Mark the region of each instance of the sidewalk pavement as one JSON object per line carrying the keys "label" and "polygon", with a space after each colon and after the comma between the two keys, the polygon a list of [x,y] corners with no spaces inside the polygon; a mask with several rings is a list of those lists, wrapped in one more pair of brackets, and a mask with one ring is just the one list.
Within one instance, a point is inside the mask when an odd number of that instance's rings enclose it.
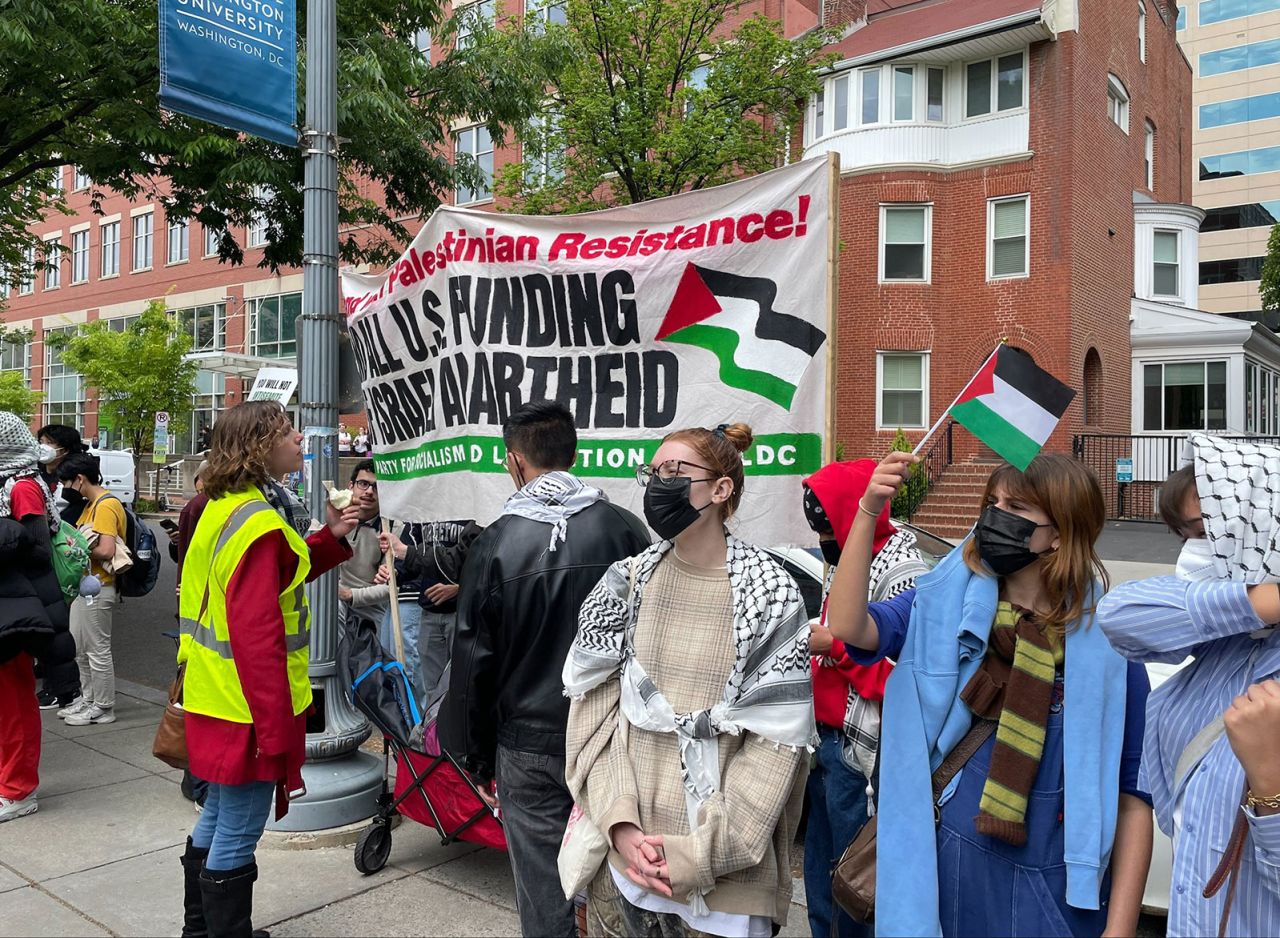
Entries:
{"label": "sidewalk pavement", "polygon": [[[182,774],[151,756],[151,745],[165,701],[163,693],[128,682],[118,682],[117,722],[103,726],[69,727],[46,710],[38,813],[0,825],[0,936],[178,935],[181,925],[181,854],[197,814],[178,789]],[[383,871],[367,877],[355,871],[350,847],[292,849],[264,842],[256,853],[261,872],[255,891],[255,927],[268,928],[273,936],[513,936],[519,934],[510,868],[506,854],[462,843],[442,848],[434,831],[407,820],[394,829],[390,859]],[[808,935],[804,905],[793,904],[785,935]],[[803,903],[803,884],[796,880],[798,903]]]}

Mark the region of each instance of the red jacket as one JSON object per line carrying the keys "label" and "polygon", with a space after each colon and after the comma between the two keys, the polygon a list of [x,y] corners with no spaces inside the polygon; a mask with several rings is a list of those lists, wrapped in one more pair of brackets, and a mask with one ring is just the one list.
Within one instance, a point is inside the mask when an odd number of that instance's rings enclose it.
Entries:
{"label": "red jacket", "polygon": [[[819,724],[839,729],[843,727],[851,687],[863,698],[873,701],[883,701],[885,683],[893,666],[885,660],[871,666],[857,665],[849,659],[843,642],[834,638],[830,654],[811,659],[816,720]],[[875,460],[864,460],[830,463],[804,481],[816,496],[831,523],[837,543],[843,550],[857,510],[858,501],[865,492],[876,466]],[[889,520],[889,508],[887,504],[877,522],[873,550],[878,553],[897,531]],[[827,619],[825,601],[821,620]]]}
{"label": "red jacket", "polygon": [[[305,758],[306,714],[293,715],[286,665],[285,633],[279,597],[296,572],[298,560],[282,532],[273,531],[255,540],[241,559],[227,587],[226,602],[229,636],[237,672],[254,722],[248,725],[186,712],[185,725],[190,771],[201,779],[221,784],[243,784],[255,781],[277,781],[277,819],[287,811],[287,794],[301,787],[301,767]],[[344,562],[353,553],[344,540],[336,540],[326,526],[306,539],[312,553],[308,582]]]}

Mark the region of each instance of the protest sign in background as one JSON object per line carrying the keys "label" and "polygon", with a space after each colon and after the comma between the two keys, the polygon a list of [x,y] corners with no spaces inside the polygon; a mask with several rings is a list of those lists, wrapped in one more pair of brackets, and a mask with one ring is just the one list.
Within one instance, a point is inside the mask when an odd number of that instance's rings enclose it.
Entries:
{"label": "protest sign in background", "polygon": [[827,424],[831,294],[832,173],[827,160],[813,160],[716,188],[582,215],[529,217],[445,206],[434,214],[399,261],[382,275],[343,274],[344,302],[373,434],[382,509],[391,518],[422,521],[470,518],[486,523],[496,518],[514,487],[504,468],[501,424],[510,411],[528,400],[559,399],[574,413],[580,437],[576,474],[605,490],[611,500],[641,514],[643,492],[633,479],[636,467],[651,460],[663,436],[679,428],[743,421],[751,425],[758,441],[747,456],[746,490],[734,528],[748,539],[769,545],[812,541],[801,510],[800,479],[822,465]]}

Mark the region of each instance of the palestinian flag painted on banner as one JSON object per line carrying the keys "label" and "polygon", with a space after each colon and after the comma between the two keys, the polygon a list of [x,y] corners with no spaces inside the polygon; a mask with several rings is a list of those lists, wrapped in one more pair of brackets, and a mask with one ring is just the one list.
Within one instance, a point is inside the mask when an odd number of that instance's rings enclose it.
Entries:
{"label": "palestinian flag painted on banner", "polygon": [[1029,355],[1006,345],[1001,345],[969,383],[950,409],[951,415],[984,443],[1017,468],[1024,471],[1050,436],[1075,396],[1074,391],[1037,366]]}
{"label": "palestinian flag painted on banner", "polygon": [[825,333],[805,320],[774,310],[778,286],[773,280],[718,271],[688,263],[655,339],[703,348],[719,359],[719,378],[722,384],[760,395],[788,411],[803,374],[826,339]]}

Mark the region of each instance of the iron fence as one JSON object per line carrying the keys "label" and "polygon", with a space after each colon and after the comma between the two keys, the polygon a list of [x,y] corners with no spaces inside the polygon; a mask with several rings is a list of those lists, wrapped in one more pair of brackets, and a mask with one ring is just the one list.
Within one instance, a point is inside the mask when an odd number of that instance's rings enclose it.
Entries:
{"label": "iron fence", "polygon": [[954,460],[954,420],[949,420],[923,455],[921,462],[912,468],[905,483],[893,501],[891,511],[894,517],[909,521],[920,507],[934,484],[940,477],[946,467],[952,465]]}

